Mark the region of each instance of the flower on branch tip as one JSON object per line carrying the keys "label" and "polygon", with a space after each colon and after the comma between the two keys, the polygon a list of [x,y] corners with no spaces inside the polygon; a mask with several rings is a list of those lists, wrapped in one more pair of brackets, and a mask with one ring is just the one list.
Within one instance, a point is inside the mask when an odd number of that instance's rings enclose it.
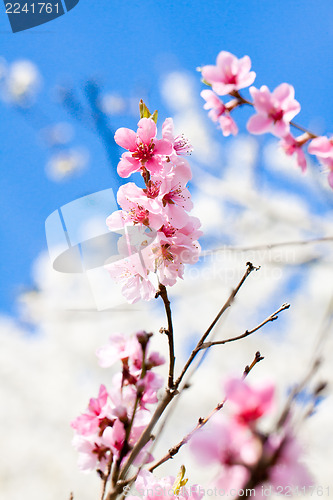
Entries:
{"label": "flower on branch tip", "polygon": [[264,462],[273,464],[269,468],[267,474],[267,483],[274,488],[293,486],[294,487],[306,488],[314,484],[313,479],[307,467],[302,461],[303,449],[291,431],[287,429],[282,435],[271,434],[264,445],[263,452]]}
{"label": "flower on branch tip", "polygon": [[[176,156],[183,156],[191,154],[193,150],[192,146],[189,140],[183,134],[175,136],[174,130],[174,126],[172,118],[166,118],[162,126],[162,135],[163,139],[167,140],[172,144],[174,152]],[[177,164],[177,158],[172,158]]]}
{"label": "flower on branch tip", "polygon": [[127,128],[119,128],[115,134],[115,142],[120,146],[129,151],[123,154],[117,168],[118,174],[122,177],[127,177],[132,173],[140,171],[144,168],[153,174],[162,171],[162,159],[161,155],[167,155],[172,153],[172,144],[168,141],[164,139],[156,140],[156,135],[157,129],[154,120],[150,118],[142,118],[138,123],[138,128],[137,132]]}
{"label": "flower on branch tip", "polygon": [[283,149],[286,155],[291,156],[295,154],[296,156],[297,165],[301,168],[302,172],[305,172],[307,165],[306,158],[302,146],[308,141],[310,137],[308,133],[303,134],[303,135],[296,138],[289,133],[284,137],[280,140],[280,145]]}
{"label": "flower on branch tip", "polygon": [[150,301],[156,296],[156,290],[149,277],[149,269],[145,268],[138,253],[135,253],[123,259],[106,265],[105,268],[109,273],[111,278],[122,284],[122,294],[124,295],[128,302],[132,304],[141,300]]}
{"label": "flower on branch tip", "polygon": [[200,94],[202,98],[206,100],[206,102],[204,105],[204,109],[210,109],[208,115],[212,121],[219,123],[221,129],[224,136],[235,135],[238,133],[238,128],[234,120],[231,118],[229,108],[228,110],[228,105],[225,105],[212,90],[204,89]]}
{"label": "flower on branch tip", "polygon": [[327,136],[321,136],[316,138],[311,141],[308,147],[308,153],[315,155],[322,164],[329,169],[328,180],[330,187],[333,188],[333,137],[328,138]]}
{"label": "flower on branch tip", "polygon": [[257,388],[252,388],[245,380],[241,380],[237,378],[230,378],[225,385],[226,396],[228,400],[234,408],[236,418],[239,423],[246,425],[257,420],[265,414],[272,408],[274,395],[274,385],[269,383],[262,387]]}
{"label": "flower on branch tip", "polygon": [[[106,368],[111,366],[118,361],[125,361],[130,362],[133,367],[137,370],[141,370],[142,366],[143,353],[142,352],[142,342],[140,342],[140,336],[146,335],[149,338],[145,331],[141,331],[133,336],[129,336],[122,333],[115,333],[109,337],[109,340],[107,344],[97,350],[96,354],[98,358],[100,366]],[[148,365],[148,369],[162,364],[166,361],[157,351],[150,354],[146,353],[145,363]],[[149,339],[145,345],[149,345]]]}
{"label": "flower on branch tip", "polygon": [[253,103],[257,114],[251,117],[247,124],[247,128],[250,133],[259,134],[270,132],[276,136],[282,138],[289,134],[290,128],[290,122],[301,109],[300,104],[294,98],[295,93],[293,86],[286,83],[282,83],[271,93],[267,86],[263,85],[260,89],[253,87],[250,88],[250,92],[253,99]]}
{"label": "flower on branch tip", "polygon": [[81,415],[71,422],[71,427],[76,430],[77,434],[86,435],[93,433],[99,428],[100,423],[106,415],[107,411],[107,405],[108,394],[105,386],[101,384],[99,391],[98,398],[91,398],[86,412]]}
{"label": "flower on branch tip", "polygon": [[222,50],[217,56],[216,65],[207,65],[202,68],[202,75],[205,81],[211,84],[213,90],[219,95],[225,95],[249,86],[254,82],[256,76],[255,72],[251,71],[251,60],[247,55],[240,59],[230,53]]}
{"label": "flower on branch tip", "polygon": [[191,177],[191,169],[184,156],[190,152],[192,146],[184,136],[175,136],[173,121],[170,117],[163,122],[161,140],[156,140],[156,125],[153,119],[144,117],[139,121],[137,133],[125,128],[118,129],[115,135],[116,142],[129,151],[123,154],[117,169],[121,176],[128,176],[131,172],[141,171],[146,186],[142,189],[132,182],[122,186],[118,189],[117,200],[122,209],[112,213],[106,220],[109,229],[123,235],[117,243],[120,258],[104,266],[114,280],[122,283],[122,293],[130,304],[142,299],[149,300],[155,297],[156,291],[153,282],[157,282],[156,274],[161,284],[173,286],[176,282],[178,277],[182,278],[185,263],[196,263],[199,257],[200,247],[196,239],[203,234],[199,230],[200,222],[189,215],[193,205],[187,184]]}
{"label": "flower on branch tip", "polygon": [[256,463],[260,456],[261,446],[257,438],[255,438],[247,427],[238,425],[234,420],[225,421],[219,417],[211,419],[209,425],[195,433],[191,440],[190,445],[191,450],[199,464],[206,465],[219,465],[219,471],[216,480],[216,484],[225,490],[233,488],[241,489],[250,477],[249,469]]}

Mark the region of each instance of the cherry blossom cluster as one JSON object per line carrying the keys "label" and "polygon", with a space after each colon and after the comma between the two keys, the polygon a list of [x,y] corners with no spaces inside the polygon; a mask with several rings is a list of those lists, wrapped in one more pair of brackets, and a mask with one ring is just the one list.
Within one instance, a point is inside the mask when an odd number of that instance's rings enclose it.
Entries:
{"label": "cherry blossom cluster", "polygon": [[[271,92],[265,84],[259,89],[251,85],[249,91],[253,101],[245,99],[238,91],[250,86],[254,81],[257,74],[251,70],[251,61],[249,57],[245,56],[239,59],[229,52],[222,51],[217,55],[216,65],[206,65],[201,68],[204,83],[212,88],[201,91],[201,95],[206,102],[204,108],[210,110],[208,114],[213,121],[218,123],[224,136],[234,135],[238,134],[238,128],[234,120],[231,116],[231,111],[240,106],[246,104],[254,107],[256,114],[251,116],[247,124],[248,131],[253,134],[263,134],[269,132],[280,139],[280,145],[288,156],[295,155],[298,166],[305,172],[307,164],[304,152],[304,146],[308,143],[308,153],[316,156],[318,160],[328,172],[328,183],[333,189],[333,137],[317,136],[311,132],[307,131],[295,138],[290,131],[290,125],[294,125],[297,129],[305,130],[292,122],[293,118],[300,112],[301,106],[295,98],[295,92],[293,86],[283,82]],[[232,97],[226,104],[219,97],[228,95]]]}
{"label": "cherry blossom cluster", "polygon": [[[104,385],[100,386],[98,397],[90,399],[88,406],[85,412],[72,421],[71,425],[75,432],[73,444],[79,453],[78,467],[83,471],[99,470],[103,474],[117,462],[121,463],[137,440],[151,418],[151,406],[158,402],[157,391],[163,386],[163,378],[154,372],[153,368],[164,363],[163,357],[157,352],[149,352],[149,340],[152,334],[141,331],[131,337],[118,333],[111,336],[108,344],[96,351],[100,366],[106,368],[121,361],[121,370],[113,376],[109,391]],[[152,457],[143,450],[137,458],[140,464],[150,461]]]}
{"label": "cherry blossom cluster", "polygon": [[200,430],[192,439],[191,448],[198,461],[206,465],[219,465],[219,470],[216,480],[217,487],[226,491],[232,488],[240,490],[247,488],[256,489],[256,496],[260,496],[262,486],[266,484],[272,487],[279,487],[291,486],[307,487],[311,485],[313,481],[305,465],[300,462],[302,450],[295,437],[289,424],[285,424],[274,432],[267,434],[262,432],[259,427],[262,418],[266,416],[273,407],[274,399],[274,384],[267,384],[261,387],[252,388],[245,380],[230,378],[225,385],[225,392],[228,406],[231,411],[229,417],[216,415],[205,428]]}
{"label": "cherry blossom cluster", "polygon": [[175,137],[172,118],[165,119],[162,128],[162,139],[156,139],[157,129],[153,116],[140,118],[137,132],[126,128],[119,128],[115,134],[115,142],[128,151],[122,154],[118,167],[118,174],[122,177],[127,177],[135,172],[140,172],[144,181],[144,188],[130,182],[120,187],[116,198],[121,209],[108,217],[106,222],[110,230],[117,232],[122,229],[125,233],[118,243],[120,253],[124,258],[106,266],[112,277],[122,283],[122,292],[129,302],[133,303],[141,299],[150,300],[156,296],[156,286],[152,280],[157,275],[159,284],[173,286],[179,278],[183,278],[185,263],[196,263],[199,257],[200,247],[197,239],[201,236],[200,221],[189,214],[193,206],[190,194],[186,186],[191,177],[191,170],[184,156],[191,152],[191,144],[182,136]]}

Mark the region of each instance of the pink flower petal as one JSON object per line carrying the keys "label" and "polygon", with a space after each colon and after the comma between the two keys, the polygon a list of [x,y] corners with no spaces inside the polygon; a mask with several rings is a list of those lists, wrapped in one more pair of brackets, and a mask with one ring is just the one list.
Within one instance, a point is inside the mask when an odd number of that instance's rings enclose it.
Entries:
{"label": "pink flower petal", "polygon": [[221,77],[221,73],[219,69],[216,66],[212,65],[207,65],[202,68],[202,75],[205,80],[209,83],[213,83],[211,82],[218,81]]}
{"label": "pink flower petal", "polygon": [[123,148],[133,152],[135,151],[137,147],[136,140],[137,136],[135,132],[134,131],[127,128],[119,128],[116,132],[114,138],[116,143]]}
{"label": "pink flower petal", "polygon": [[295,92],[293,86],[286,83],[283,83],[276,87],[272,94],[278,101],[282,102],[286,100],[293,100],[295,95]]}
{"label": "pink flower petal", "polygon": [[135,159],[134,159],[130,156],[124,156],[127,154],[125,153],[118,164],[117,169],[118,175],[121,177],[126,178],[133,173],[138,171],[141,169],[141,165],[139,161]]}
{"label": "pink flower petal", "polygon": [[271,130],[272,133],[276,136],[282,138],[288,134],[290,130],[290,124],[282,120],[278,120],[273,126]]}
{"label": "pink flower petal", "polygon": [[172,143],[167,140],[161,139],[163,140],[154,140],[155,147],[154,148],[154,154],[166,155],[171,154],[173,148],[172,147]]}
{"label": "pink flower petal", "polygon": [[143,143],[147,145],[149,145],[151,141],[156,135],[156,125],[154,121],[150,118],[142,118],[138,123],[138,135]]}
{"label": "pink flower petal", "polygon": [[250,118],[247,124],[247,129],[250,133],[257,134],[262,134],[267,132],[270,131],[271,127],[272,121],[271,119],[265,116],[259,115],[255,115],[251,117]]}

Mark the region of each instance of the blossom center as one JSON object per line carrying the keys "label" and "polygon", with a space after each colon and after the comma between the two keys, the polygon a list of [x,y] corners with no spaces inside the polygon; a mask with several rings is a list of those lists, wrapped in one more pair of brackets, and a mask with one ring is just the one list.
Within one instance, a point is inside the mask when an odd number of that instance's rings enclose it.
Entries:
{"label": "blossom center", "polygon": [[133,221],[134,224],[138,224],[140,223],[146,226],[149,226],[149,213],[147,210],[140,206],[136,207],[138,208],[134,208],[128,213],[130,213],[130,217]]}
{"label": "blossom center", "polygon": [[132,154],[133,158],[135,158],[139,160],[142,164],[144,164],[153,157],[154,153],[154,149],[155,145],[152,139],[151,141],[148,145],[141,142],[137,147],[137,150]]}
{"label": "blossom center", "polygon": [[278,121],[282,120],[284,115],[284,114],[283,110],[274,108],[269,112],[269,116],[275,123]]}
{"label": "blossom center", "polygon": [[178,155],[187,155],[191,154],[193,150],[192,146],[187,138],[182,134],[178,136],[177,136],[174,141],[174,145],[173,145],[175,150]]}

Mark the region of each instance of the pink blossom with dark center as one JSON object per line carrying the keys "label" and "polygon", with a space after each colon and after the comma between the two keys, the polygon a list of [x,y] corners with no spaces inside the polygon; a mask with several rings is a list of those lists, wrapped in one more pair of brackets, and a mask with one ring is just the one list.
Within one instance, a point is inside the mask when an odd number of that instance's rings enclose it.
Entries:
{"label": "pink blossom with dark center", "polygon": [[135,253],[123,259],[106,265],[105,268],[113,279],[117,282],[121,283],[122,287],[122,292],[129,303],[134,303],[140,300],[148,301],[154,298],[156,294],[156,290],[149,277],[150,270],[146,265],[147,263],[142,262],[139,254]]}
{"label": "pink blossom with dark center", "polygon": [[302,172],[305,172],[307,164],[305,155],[302,147],[308,139],[308,134],[304,134],[297,138],[293,137],[291,134],[287,134],[280,142],[280,145],[288,156],[296,156],[297,165],[301,168]]}
{"label": "pink blossom with dark center", "polygon": [[212,85],[212,89],[219,95],[226,95],[251,85],[254,81],[256,76],[255,72],[251,71],[251,60],[247,55],[240,59],[230,53],[222,50],[217,56],[216,65],[207,65],[202,68],[202,76],[208,83]]}
{"label": "pink blossom with dark center", "polygon": [[[170,156],[171,161],[177,164],[179,160],[177,157],[179,156],[183,156],[191,154],[193,149],[190,141],[186,138],[184,134],[179,135],[175,136],[174,129],[174,124],[172,118],[166,118],[162,126],[162,137],[166,140],[171,143],[173,147],[173,152],[176,154]],[[186,160],[182,159],[182,163]]]}
{"label": "pink blossom with dark center", "polygon": [[237,378],[233,378],[228,380],[225,386],[226,396],[229,402],[233,406],[235,413],[238,422],[244,425],[247,425],[255,421],[264,415],[272,408],[274,395],[274,384],[268,384],[262,387],[252,388],[245,380],[241,380]]}
{"label": "pink blossom with dark center", "polygon": [[155,138],[157,130],[155,122],[150,118],[142,118],[138,123],[138,129],[136,133],[128,128],[119,128],[115,134],[115,142],[120,146],[129,151],[128,153],[123,153],[122,157],[118,165],[118,174],[122,177],[127,177],[132,173],[140,171],[143,167],[153,174],[161,171],[163,167],[162,164],[165,155],[171,154],[172,150],[172,144],[168,141],[164,139],[159,140]]}
{"label": "pink blossom with dark center", "polygon": [[226,423],[220,418],[215,418],[210,421],[208,426],[197,432],[192,438],[190,442],[190,446],[191,450],[199,464],[205,465],[220,465],[214,482],[220,487],[227,491],[232,488],[239,489],[245,485],[250,476],[249,468],[255,464],[260,456],[261,448],[260,443],[253,436],[249,429],[238,425],[233,421]]}
{"label": "pink blossom with dark center", "polygon": [[208,115],[213,122],[218,122],[221,128],[223,135],[226,137],[230,135],[236,135],[238,132],[238,128],[236,124],[230,115],[228,108],[224,104],[213,91],[206,89],[199,94],[207,101],[204,105],[204,109],[210,109]]}
{"label": "pink blossom with dark center", "polygon": [[91,398],[86,412],[79,416],[71,422],[71,427],[76,430],[77,434],[86,435],[96,432],[97,429],[99,429],[100,422],[105,418],[108,412],[107,404],[108,394],[105,386],[101,384],[99,391],[98,398]]}
{"label": "pink blossom with dark center", "polygon": [[254,107],[258,114],[251,117],[247,124],[247,128],[250,133],[259,134],[270,132],[275,135],[282,138],[289,134],[290,128],[290,122],[301,109],[300,104],[294,98],[295,93],[293,87],[286,83],[282,83],[271,93],[267,86],[263,85],[260,90],[253,87],[250,88],[250,92],[253,98],[254,103]]}
{"label": "pink blossom with dark center", "polygon": [[328,178],[329,185],[333,190],[333,137],[320,136],[316,138],[311,141],[308,147],[308,153],[315,155],[322,164],[329,169]]}
{"label": "pink blossom with dark center", "polygon": [[305,464],[301,461],[304,451],[290,430],[287,430],[285,434],[278,435],[274,434],[270,435],[264,446],[263,454],[267,462],[272,462],[272,466],[267,470],[267,484],[271,485],[273,489],[280,487],[281,488],[292,487],[307,488],[314,484],[313,478]]}

